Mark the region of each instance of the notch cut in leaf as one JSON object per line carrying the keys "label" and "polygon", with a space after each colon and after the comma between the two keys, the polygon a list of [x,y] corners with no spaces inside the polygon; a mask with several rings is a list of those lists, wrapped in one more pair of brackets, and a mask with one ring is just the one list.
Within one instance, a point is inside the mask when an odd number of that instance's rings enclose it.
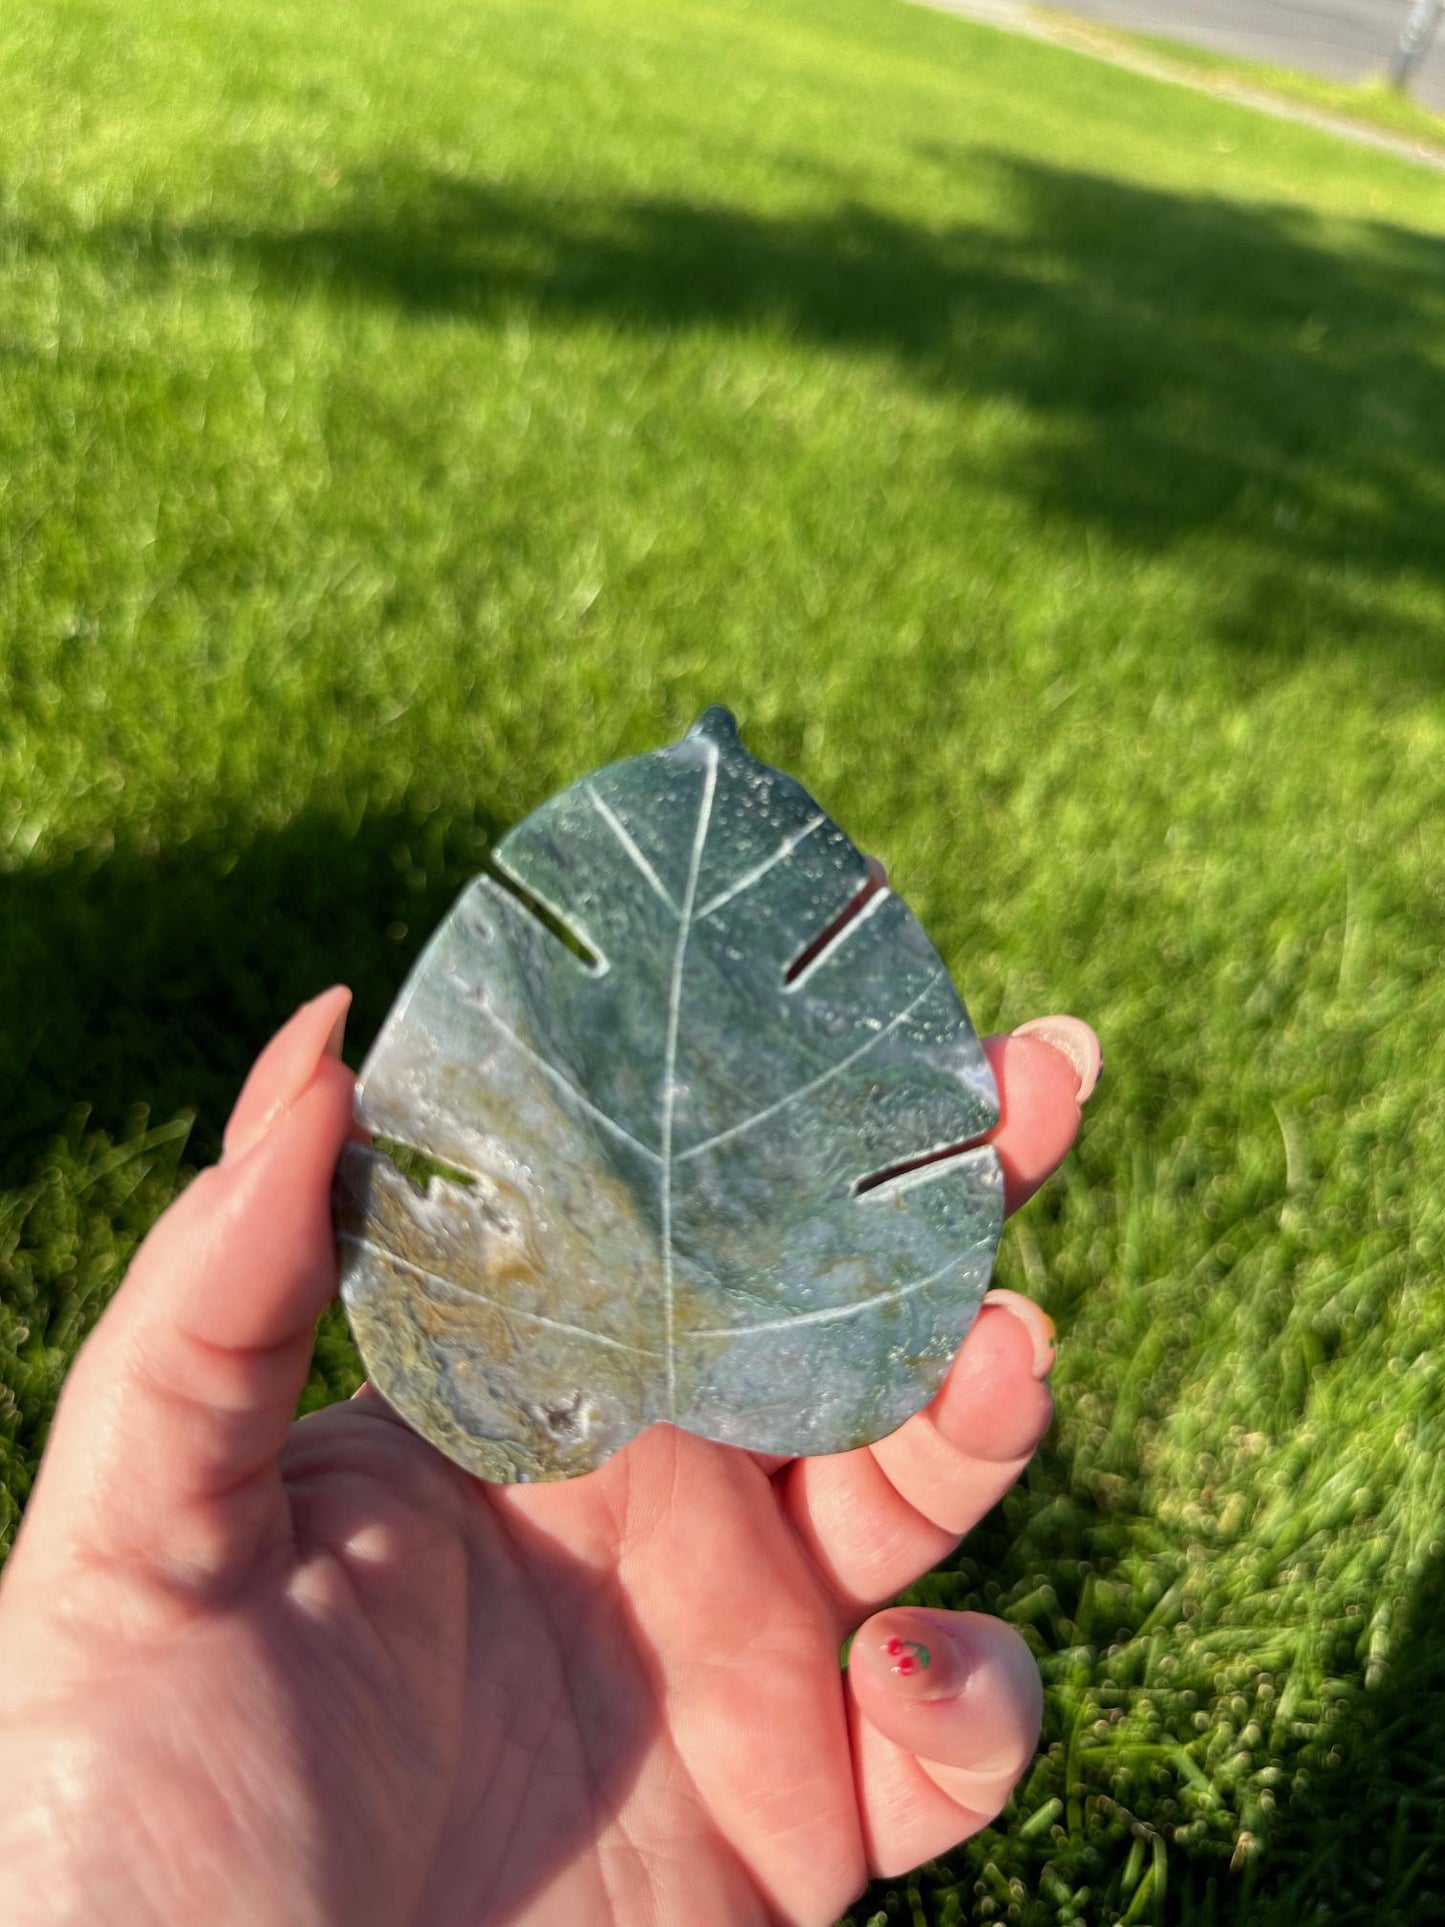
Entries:
{"label": "notch cut in leaf", "polygon": [[860,1196],[889,1187],[896,1189],[903,1182],[917,1183],[931,1181],[932,1176],[942,1174],[937,1168],[947,1165],[975,1148],[974,1141],[963,1141],[927,1151],[914,1157],[893,1163],[856,1180],[853,1187],[854,1196]]}
{"label": "notch cut in leaf", "polygon": [[[467,1181],[418,1187],[382,1152],[353,1143],[343,1152],[336,1197],[344,1299],[367,1369],[394,1407],[472,1472],[504,1481],[565,1476],[593,1468],[648,1424],[663,1419],[733,1445],[788,1454],[839,1450],[890,1432],[935,1391],[986,1290],[1004,1209],[998,1158],[978,1140],[998,1119],[993,1077],[946,970],[915,918],[800,785],[749,756],[727,711],[710,709],[677,745],[598,770],[542,806],[501,841],[496,862],[520,892],[478,876],[436,932],[383,1027],[359,1080],[359,1123]],[[597,958],[591,967],[525,906],[529,898]]]}
{"label": "notch cut in leaf", "polygon": [[425,1194],[434,1179],[470,1188],[476,1181],[472,1175],[412,1146],[381,1136],[372,1138],[372,1150],[388,1158],[405,1177],[421,1192]]}
{"label": "notch cut in leaf", "polygon": [[845,940],[858,920],[878,905],[876,900],[886,888],[881,876],[870,873],[843,910],[810,940],[789,965],[785,973],[785,982],[790,989],[806,977],[809,972],[829,955],[837,944]]}
{"label": "notch cut in leaf", "polygon": [[520,906],[593,972],[599,972],[606,968],[606,960],[596,953],[572,927],[550,907],[532,895],[518,879],[507,873],[502,864],[494,859],[485,872],[498,887],[511,895]]}

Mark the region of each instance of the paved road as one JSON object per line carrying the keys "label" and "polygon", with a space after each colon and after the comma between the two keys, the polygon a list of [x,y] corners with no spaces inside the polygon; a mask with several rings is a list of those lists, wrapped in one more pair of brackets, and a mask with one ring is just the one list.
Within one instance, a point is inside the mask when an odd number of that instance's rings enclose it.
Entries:
{"label": "paved road", "polygon": [[[1440,149],[1414,136],[1386,131],[1343,114],[1289,99],[1251,82],[1210,77],[1191,80],[1179,61],[1118,39],[1109,45],[1079,17],[1085,7],[1093,20],[1157,31],[1162,23],[1176,28],[1170,38],[1181,39],[1185,30],[1165,3],[1149,6],[1146,0],[1068,0],[1073,17],[1053,5],[1038,6],[1029,0],[914,0],[918,4],[958,14],[1011,31],[1094,54],[1116,64],[1172,82],[1207,87],[1211,93],[1268,114],[1315,126],[1354,143],[1394,153],[1412,162],[1445,174],[1445,158]],[[1430,85],[1440,95],[1438,65],[1431,63]],[[1292,64],[1298,69],[1308,64],[1296,45]]]}
{"label": "paved road", "polygon": [[[1056,0],[1067,11],[1120,27],[1167,36],[1206,48],[1308,71],[1333,79],[1357,81],[1383,70],[1410,10],[1408,0]],[[1417,77],[1414,92],[1422,102],[1445,112],[1445,28],[1443,24]]]}

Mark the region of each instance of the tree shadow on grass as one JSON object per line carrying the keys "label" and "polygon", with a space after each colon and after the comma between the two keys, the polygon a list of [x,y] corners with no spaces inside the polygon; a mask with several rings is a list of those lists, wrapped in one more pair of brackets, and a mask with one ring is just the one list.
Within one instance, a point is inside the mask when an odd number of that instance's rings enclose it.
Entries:
{"label": "tree shadow on grass", "polygon": [[1214,541],[1220,581],[1210,617],[1221,640],[1286,658],[1338,644],[1382,647],[1394,663],[1437,678],[1445,658],[1438,622],[1380,609],[1380,590],[1408,581],[1432,600],[1445,594],[1445,239],[1377,223],[1326,223],[1298,208],[1189,196],[933,142],[915,153],[943,211],[984,182],[998,222],[923,225],[861,202],[779,215],[654,197],[606,199],[499,186],[401,167],[336,191],[325,214],[285,229],[188,223],[100,226],[80,243],[121,270],[174,274],[216,258],[252,263],[282,292],[492,323],[511,313],[637,332],[764,330],[845,353],[888,357],[925,388],[1017,403],[1023,428],[980,457],[988,481],[1058,523],[1098,532],[1144,557],[1196,540]]}
{"label": "tree shadow on grass", "polygon": [[1298,1922],[1329,1921],[1333,1927],[1411,1927],[1445,1918],[1445,1835],[1438,1820],[1445,1793],[1445,1650],[1439,1631],[1445,1611],[1445,1560],[1435,1558],[1402,1605],[1409,1619],[1379,1682],[1359,1688],[1345,1707],[1333,1767],[1283,1799],[1270,1827],[1267,1852],[1252,1868],[1244,1889],[1245,1916],[1260,1927],[1297,1927]]}
{"label": "tree shadow on grass", "polygon": [[374,1035],[414,956],[463,885],[481,867],[498,827],[488,820],[402,810],[365,817],[356,825],[317,813],[234,849],[222,838],[152,855],[126,852],[0,875],[0,1183],[19,1180],[36,1145],[80,1102],[92,1107],[96,1125],[110,1130],[138,1102],[162,1119],[190,1110],[197,1117],[188,1154],[200,1161],[214,1156],[228,1109],[259,1047],[298,1003],[338,980],[354,988],[350,1058]]}
{"label": "tree shadow on grass", "polygon": [[[314,814],[236,848],[222,837],[157,854],[130,852],[0,875],[0,1481],[0,1553],[41,1451],[66,1363],[119,1281],[135,1242],[173,1190],[178,1157],[193,1167],[214,1160],[230,1107],[259,1048],[297,1004],[338,980],[355,990],[347,1056],[358,1065],[421,946],[465,882],[481,867],[497,827],[487,819],[399,810],[360,820]],[[361,1375],[342,1315],[334,1309],[323,1319],[305,1407],[353,1390]]]}

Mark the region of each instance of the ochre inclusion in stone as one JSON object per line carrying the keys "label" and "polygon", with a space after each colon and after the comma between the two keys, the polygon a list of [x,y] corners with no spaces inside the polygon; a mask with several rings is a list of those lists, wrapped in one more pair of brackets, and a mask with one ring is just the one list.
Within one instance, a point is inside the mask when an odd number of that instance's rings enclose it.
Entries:
{"label": "ochre inclusion in stone", "polygon": [[[360,1077],[357,1118],[378,1144],[345,1148],[335,1188],[343,1297],[368,1372],[392,1405],[441,1450],[477,1475],[508,1482],[589,1471],[657,1419],[736,1446],[783,1454],[834,1452],[888,1434],[935,1391],[986,1290],[1003,1215],[997,1155],[976,1141],[998,1120],[995,1083],[962,1004],[921,926],[893,891],[872,886],[861,853],[794,780],[752,759],[726,710],[711,708],[677,745],[602,769],[539,808],[497,846],[496,867],[521,890],[478,876],[433,936],[386,1021]],[[577,941],[574,949],[534,910],[538,904]]]}

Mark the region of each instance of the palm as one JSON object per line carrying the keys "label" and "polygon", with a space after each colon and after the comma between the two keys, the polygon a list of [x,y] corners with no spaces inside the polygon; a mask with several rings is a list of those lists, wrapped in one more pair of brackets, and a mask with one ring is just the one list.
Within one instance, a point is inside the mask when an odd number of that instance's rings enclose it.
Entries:
{"label": "palm", "polygon": [[[285,1456],[297,1550],[281,1594],[316,1593],[304,1615],[271,1594],[266,1618],[300,1680],[314,1682],[307,1710],[353,1793],[340,1810],[321,1789],[313,1822],[346,1897],[342,1919],[366,1919],[380,1894],[411,1899],[419,1919],[435,1924],[505,1919],[544,1899],[543,1920],[667,1919],[684,1907],[698,1921],[766,1920],[810,1891],[820,1920],[834,1917],[860,1883],[862,1863],[838,1664],[840,1625],[784,1518],[767,1472],[746,1455],[657,1427],[599,1474],[568,1486],[503,1490],[477,1484],[376,1412],[340,1407],[298,1427]],[[312,1642],[353,1677],[343,1692],[310,1651]],[[267,1744],[242,1718],[238,1748]]]}
{"label": "palm", "polygon": [[[237,1106],[255,1144],[194,1184],[153,1236],[69,1379],[39,1485],[0,1599],[0,1648],[16,1689],[0,1732],[0,1857],[19,1881],[14,1920],[113,1919],[457,1923],[832,1920],[867,1878],[937,1853],[997,1812],[1034,1743],[1038,1688],[1031,1660],[1009,1630],[976,1616],[932,1615],[946,1646],[963,1626],[969,1671],[957,1695],[927,1704],[896,1698],[884,1669],[837,1664],[842,1639],[935,1562],[1013,1481],[1048,1419],[1033,1309],[985,1311],[931,1407],[877,1446],[822,1459],[772,1462],[656,1425],[593,1475],[555,1486],[492,1487],[471,1479],[418,1438],[373,1394],[288,1426],[316,1312],[334,1287],[326,1190],[350,1111],[350,1078],[326,1061],[278,1113],[269,1086],[296,1080],[285,1053],[314,1056],[331,1018],[323,998],[280,1034]],[[1014,1198],[1058,1160],[1078,1121],[1072,1073],[1042,1044],[1013,1054],[1013,1148],[998,1140]]]}

